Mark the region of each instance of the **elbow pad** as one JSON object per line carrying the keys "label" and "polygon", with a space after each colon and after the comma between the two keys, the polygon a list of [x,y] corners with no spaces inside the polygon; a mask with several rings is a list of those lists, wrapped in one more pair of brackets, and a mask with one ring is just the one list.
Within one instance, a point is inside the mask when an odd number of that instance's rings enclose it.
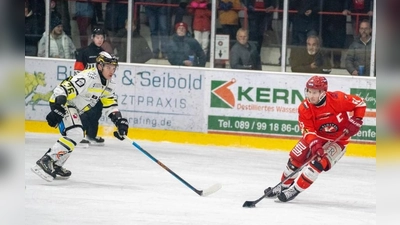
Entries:
{"label": "elbow pad", "polygon": [[120,111],[118,111],[110,113],[108,117],[109,117],[114,124],[116,123],[119,118],[122,118],[122,115]]}
{"label": "elbow pad", "polygon": [[55,100],[55,104],[64,105],[65,105],[67,101],[67,97],[64,95],[60,95],[56,97]]}

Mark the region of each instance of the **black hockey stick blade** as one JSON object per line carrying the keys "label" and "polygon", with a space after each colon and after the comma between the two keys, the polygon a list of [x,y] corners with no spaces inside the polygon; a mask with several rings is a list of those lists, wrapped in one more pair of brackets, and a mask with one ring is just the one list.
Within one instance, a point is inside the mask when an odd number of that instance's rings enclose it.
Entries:
{"label": "black hockey stick blade", "polygon": [[248,208],[252,208],[256,206],[255,205],[267,196],[269,195],[272,190],[272,188],[267,188],[269,189],[263,196],[258,199],[254,201],[245,201],[242,207]]}
{"label": "black hockey stick blade", "polygon": [[247,208],[251,208],[256,207],[254,206],[266,196],[264,195],[258,199],[254,201],[248,201],[244,202],[243,207]]}

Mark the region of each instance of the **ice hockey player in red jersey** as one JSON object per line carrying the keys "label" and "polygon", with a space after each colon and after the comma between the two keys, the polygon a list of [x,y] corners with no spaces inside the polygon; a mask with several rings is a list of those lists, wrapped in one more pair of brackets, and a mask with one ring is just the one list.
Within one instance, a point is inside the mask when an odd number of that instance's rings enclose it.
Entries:
{"label": "ice hockey player in red jersey", "polygon": [[[297,195],[305,190],[313,184],[321,172],[330,170],[345,153],[350,137],[358,133],[363,123],[363,119],[366,109],[366,105],[363,99],[357,96],[344,93],[340,91],[328,92],[328,83],[326,78],[322,76],[313,76],[307,81],[305,91],[306,99],[298,106],[299,119],[299,123],[303,136],[294,147],[289,154],[289,159],[281,177],[282,181],[299,168],[310,159],[315,156],[317,157],[296,174],[272,190],[269,188],[265,189],[266,197],[271,198],[277,197],[280,201],[285,202],[293,200]],[[324,150],[331,142],[341,136],[345,131],[346,135],[335,143],[331,144],[328,149]]]}

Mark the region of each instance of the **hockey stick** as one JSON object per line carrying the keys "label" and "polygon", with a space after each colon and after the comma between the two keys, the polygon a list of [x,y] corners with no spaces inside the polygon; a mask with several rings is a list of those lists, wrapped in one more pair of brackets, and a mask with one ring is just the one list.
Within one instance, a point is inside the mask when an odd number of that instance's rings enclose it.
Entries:
{"label": "hockey stick", "polygon": [[[267,196],[277,187],[281,185],[281,184],[285,182],[289,179],[294,175],[300,171],[306,166],[313,160],[315,159],[317,155],[315,155],[311,158],[300,167],[287,176],[287,177],[272,188],[271,188],[262,196],[256,200],[254,201],[248,201],[244,202],[243,207],[250,208],[256,207],[255,206],[255,205]],[[343,132],[343,134],[341,135],[332,142],[330,142],[326,148],[327,149],[333,144],[340,140],[342,138],[346,135],[347,132]]]}
{"label": "hockey stick", "polygon": [[[129,142],[139,150],[167,171],[184,184],[189,188],[196,193],[201,196],[207,196],[216,192],[222,187],[222,185],[218,183],[213,185],[212,186],[208,188],[203,190],[199,190],[195,188],[174,172],[165,165],[160,161],[155,158],[149,153],[140,146],[137,143],[126,136],[124,136],[124,140]],[[118,134],[116,130],[113,135],[118,138]]]}

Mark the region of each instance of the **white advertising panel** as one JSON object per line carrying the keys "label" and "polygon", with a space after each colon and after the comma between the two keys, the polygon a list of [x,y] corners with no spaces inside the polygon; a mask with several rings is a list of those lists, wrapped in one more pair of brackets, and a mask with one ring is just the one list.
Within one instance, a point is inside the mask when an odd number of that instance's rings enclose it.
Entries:
{"label": "white advertising panel", "polygon": [[[217,73],[210,73],[207,77],[210,81],[210,108],[208,114],[208,131],[214,133],[226,133],[254,135],[283,136],[300,136],[300,129],[298,125],[298,106],[304,98],[304,90],[306,81],[310,78],[310,75],[263,73],[244,74],[241,72],[221,72]],[[336,90],[358,95],[362,97],[366,100],[368,106],[367,113],[361,132],[353,138],[353,140],[368,141],[376,141],[376,81],[373,79],[358,79],[351,77],[328,76],[329,90],[336,91]]]}
{"label": "white advertising panel", "polygon": [[[206,119],[204,115],[204,70],[183,69],[159,67],[136,66],[124,64],[119,66],[114,79],[117,84],[116,93],[118,97],[119,107],[123,114],[129,121],[132,127],[172,130],[206,132]],[[73,74],[73,65],[74,61],[34,58],[26,58],[25,65],[25,106],[26,104],[25,117],[28,120],[34,120],[43,121],[49,110],[48,100],[54,87],[69,75]],[[103,116],[100,123],[109,123],[109,119]]]}

